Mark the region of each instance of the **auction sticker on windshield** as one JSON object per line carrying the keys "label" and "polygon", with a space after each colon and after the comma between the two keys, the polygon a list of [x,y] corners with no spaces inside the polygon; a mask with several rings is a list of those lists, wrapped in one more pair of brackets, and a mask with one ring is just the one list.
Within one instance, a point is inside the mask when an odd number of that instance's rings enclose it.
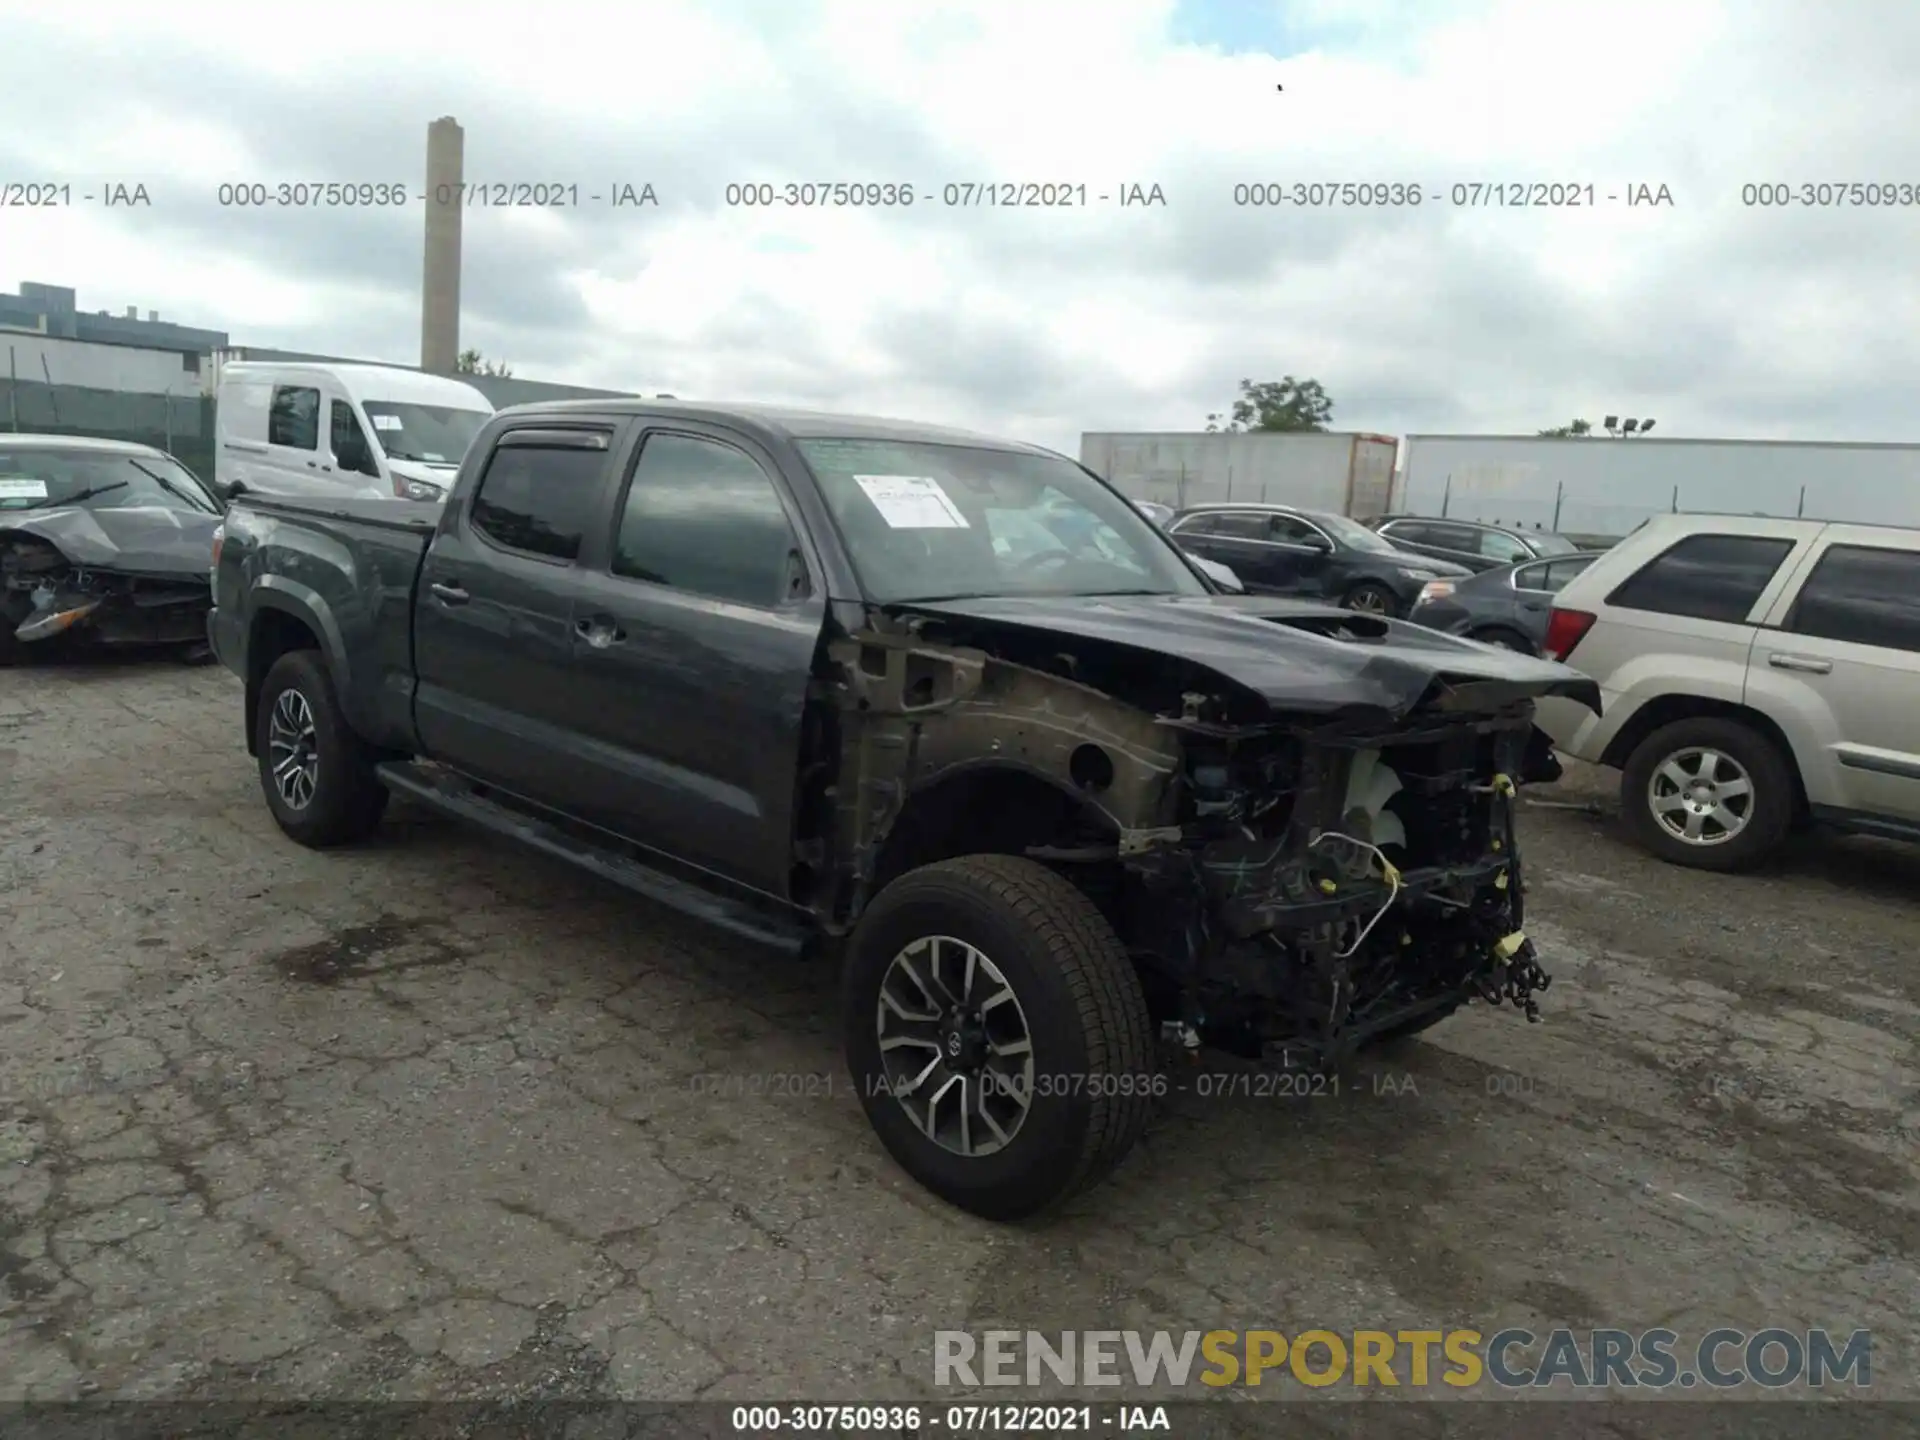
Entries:
{"label": "auction sticker on windshield", "polygon": [[0,501],[15,500],[42,500],[47,498],[49,492],[45,481],[37,478],[0,478]]}
{"label": "auction sticker on windshield", "polygon": [[953,503],[938,481],[930,477],[899,475],[869,475],[855,474],[854,478],[890,527],[896,529],[971,528],[965,516]]}
{"label": "auction sticker on windshield", "polygon": [[402,423],[398,416],[387,414],[376,413],[371,417],[376,430],[386,431],[402,429]]}

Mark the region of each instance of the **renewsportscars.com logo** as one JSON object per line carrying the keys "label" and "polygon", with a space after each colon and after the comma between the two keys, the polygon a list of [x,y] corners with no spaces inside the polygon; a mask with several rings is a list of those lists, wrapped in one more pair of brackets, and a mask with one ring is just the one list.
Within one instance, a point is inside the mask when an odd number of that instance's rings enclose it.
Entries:
{"label": "renewsportscars.com logo", "polygon": [[1229,1387],[1291,1382],[1307,1386],[1454,1387],[1621,1389],[1856,1386],[1871,1385],[1872,1332],[1857,1329],[1841,1339],[1828,1330],[1715,1329],[1689,1345],[1673,1330],[1555,1329],[1544,1335],[1511,1327],[1487,1336],[1476,1330],[1305,1330],[1290,1337],[1278,1331],[1123,1331],[1043,1332],[1003,1330],[935,1332],[934,1383],[938,1386],[1188,1386]]}

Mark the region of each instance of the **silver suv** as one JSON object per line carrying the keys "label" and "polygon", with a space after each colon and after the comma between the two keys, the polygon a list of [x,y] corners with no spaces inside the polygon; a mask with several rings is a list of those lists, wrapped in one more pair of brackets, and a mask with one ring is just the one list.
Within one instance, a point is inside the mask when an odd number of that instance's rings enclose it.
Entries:
{"label": "silver suv", "polygon": [[1576,577],[1556,596],[1542,653],[1589,674],[1603,689],[1602,715],[1552,699],[1539,704],[1538,721],[1565,755],[1621,769],[1624,820],[1643,848],[1674,863],[1725,872],[1750,868],[1767,857],[1796,825],[1818,822],[1863,832],[1920,840],[1920,530],[1769,518],[1672,515],[1652,519]]}

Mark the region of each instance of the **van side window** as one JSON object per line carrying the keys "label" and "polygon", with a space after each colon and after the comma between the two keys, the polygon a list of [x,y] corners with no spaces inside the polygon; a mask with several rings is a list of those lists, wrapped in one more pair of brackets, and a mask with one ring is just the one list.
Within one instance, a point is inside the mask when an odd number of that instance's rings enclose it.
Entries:
{"label": "van side window", "polygon": [[1794,633],[1863,645],[1920,653],[1920,552],[1865,546],[1834,545],[1825,552],[1803,585],[1785,628]]}
{"label": "van side window", "polygon": [[318,388],[282,385],[274,387],[269,414],[268,439],[270,444],[310,451],[317,450],[319,437],[320,393]]}
{"label": "van side window", "polygon": [[372,464],[371,451],[364,432],[350,404],[338,399],[331,401],[330,416],[330,448],[338,463],[347,468],[359,461],[359,466],[377,475],[377,467]]}
{"label": "van side window", "polygon": [[610,454],[605,450],[519,445],[498,447],[488,461],[470,511],[470,524],[499,546],[533,555],[565,561],[577,560],[585,532],[599,507]]}
{"label": "van side window", "polygon": [[1607,604],[1622,608],[1736,624],[1745,623],[1755,603],[1793,547],[1793,540],[1754,536],[1698,534],[1677,542],[1609,594]]}
{"label": "van side window", "polygon": [[626,496],[618,530],[612,569],[614,574],[747,605],[770,608],[793,596],[797,574],[791,561],[795,543],[788,517],[770,478],[750,456],[729,446],[693,436],[657,433],[646,438]]}

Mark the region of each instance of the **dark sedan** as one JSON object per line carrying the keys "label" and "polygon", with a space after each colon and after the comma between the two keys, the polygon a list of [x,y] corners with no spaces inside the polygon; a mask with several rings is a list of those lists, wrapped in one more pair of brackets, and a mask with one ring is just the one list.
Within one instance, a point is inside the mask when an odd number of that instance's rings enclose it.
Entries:
{"label": "dark sedan", "polygon": [[1582,548],[1567,537],[1555,533],[1479,522],[1398,515],[1383,517],[1372,522],[1372,527],[1402,549],[1462,565],[1473,572],[1493,570],[1539,558],[1543,559],[1576,553]]}
{"label": "dark sedan", "polygon": [[131,443],[67,436],[0,435],[0,665],[21,657],[32,644],[70,640],[89,644],[152,643],[180,645],[191,659],[204,659],[213,535],[222,515],[220,504],[192,473],[162,451]]}
{"label": "dark sedan", "polygon": [[1358,521],[1340,515],[1285,506],[1225,503],[1191,508],[1177,515],[1167,529],[1183,549],[1231,568],[1249,592],[1329,601],[1360,612],[1389,616],[1406,616],[1427,581],[1469,575],[1467,568],[1400,549]]}
{"label": "dark sedan", "polygon": [[1527,654],[1538,654],[1543,642],[1554,595],[1598,557],[1596,553],[1577,553],[1483,572],[1462,580],[1438,580],[1427,584],[1408,618],[1416,624]]}

